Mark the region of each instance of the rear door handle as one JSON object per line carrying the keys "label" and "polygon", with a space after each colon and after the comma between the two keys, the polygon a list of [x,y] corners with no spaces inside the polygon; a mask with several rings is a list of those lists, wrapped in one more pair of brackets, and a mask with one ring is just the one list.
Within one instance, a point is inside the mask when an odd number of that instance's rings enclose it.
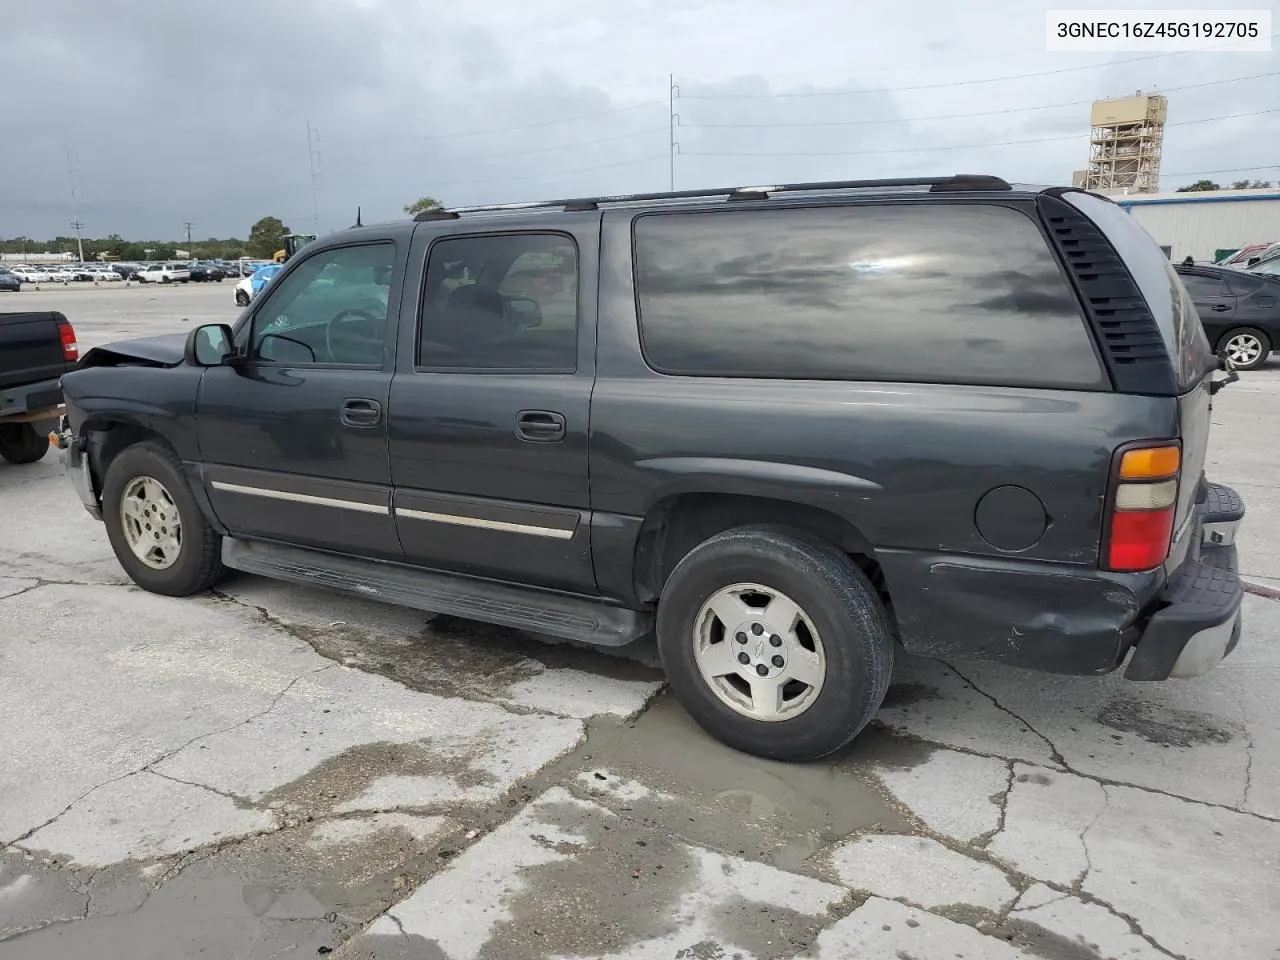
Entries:
{"label": "rear door handle", "polygon": [[534,442],[558,442],[566,437],[566,418],[561,414],[553,411],[525,410],[517,414],[516,433],[519,438]]}
{"label": "rear door handle", "polygon": [[382,412],[382,406],[378,401],[366,398],[349,398],[344,400],[341,408],[340,419],[344,425],[354,427],[363,427],[376,426],[381,422]]}
{"label": "rear door handle", "polygon": [[1229,310],[1231,308],[1227,305],[1221,304],[1217,304],[1212,307],[1213,312],[1224,312]]}

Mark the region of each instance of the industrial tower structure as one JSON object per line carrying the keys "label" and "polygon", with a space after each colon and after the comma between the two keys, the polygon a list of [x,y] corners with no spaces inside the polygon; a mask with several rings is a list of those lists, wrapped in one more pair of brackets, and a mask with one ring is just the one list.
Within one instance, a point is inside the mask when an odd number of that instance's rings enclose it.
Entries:
{"label": "industrial tower structure", "polygon": [[1158,187],[1164,129],[1167,115],[1167,98],[1158,94],[1141,94],[1130,97],[1097,101],[1092,104],[1090,157],[1083,185],[1086,189],[1106,194],[1156,193]]}

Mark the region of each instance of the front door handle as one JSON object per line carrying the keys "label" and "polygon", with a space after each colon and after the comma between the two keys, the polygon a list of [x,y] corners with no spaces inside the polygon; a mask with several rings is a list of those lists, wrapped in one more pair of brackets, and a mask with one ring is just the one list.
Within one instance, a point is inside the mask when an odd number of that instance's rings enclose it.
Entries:
{"label": "front door handle", "polygon": [[381,422],[382,414],[382,406],[378,401],[366,398],[349,398],[343,401],[340,414],[341,421],[344,425],[352,427],[363,427],[376,426]]}
{"label": "front door handle", "polygon": [[1212,307],[1213,312],[1226,312],[1231,308],[1227,305],[1221,304],[1217,304]]}
{"label": "front door handle", "polygon": [[566,437],[566,418],[561,414],[553,411],[525,410],[517,414],[516,435],[521,439],[534,442],[558,442]]}

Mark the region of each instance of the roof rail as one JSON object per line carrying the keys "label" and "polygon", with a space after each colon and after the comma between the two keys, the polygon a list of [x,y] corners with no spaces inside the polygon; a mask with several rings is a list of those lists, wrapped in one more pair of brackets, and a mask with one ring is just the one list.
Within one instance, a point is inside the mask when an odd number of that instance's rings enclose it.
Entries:
{"label": "roof rail", "polygon": [[928,187],[930,192],[989,191],[1012,190],[1011,184],[998,177],[985,175],[958,174],[947,177],[921,178],[899,178],[819,182],[743,187],[712,188],[665,192],[618,195],[596,197],[429,209],[415,215],[415,221],[449,220],[457,219],[463,214],[490,212],[512,212],[560,207],[569,212],[595,210],[604,204],[724,197],[728,201],[766,199],[775,194],[874,188]]}

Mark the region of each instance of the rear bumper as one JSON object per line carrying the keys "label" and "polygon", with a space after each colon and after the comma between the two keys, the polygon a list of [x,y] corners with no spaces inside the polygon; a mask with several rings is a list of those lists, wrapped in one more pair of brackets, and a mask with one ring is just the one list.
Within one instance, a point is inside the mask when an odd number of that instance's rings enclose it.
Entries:
{"label": "rear bumper", "polygon": [[1230,653],[1239,639],[1243,587],[1236,569],[1235,535],[1245,508],[1231,489],[1210,483],[1175,560],[1180,560],[1177,569],[1120,574],[1077,565],[1023,561],[1012,558],[884,550],[878,553],[903,646],[910,652],[939,659],[984,660],[1055,673],[1096,676],[1114,671],[1130,657],[1125,676],[1139,681],[1201,675]]}
{"label": "rear bumper", "polygon": [[0,390],[0,420],[15,422],[28,422],[56,418],[62,411],[63,397],[59,377],[7,388]]}
{"label": "rear bumper", "polygon": [[1244,504],[1232,488],[1210,483],[1205,501],[1198,506],[1200,538],[1194,542],[1183,565],[1170,578],[1142,630],[1124,675],[1131,680],[1156,680],[1196,677],[1207,672],[1233,651],[1241,635],[1244,586],[1238,575],[1235,533],[1244,515]]}

